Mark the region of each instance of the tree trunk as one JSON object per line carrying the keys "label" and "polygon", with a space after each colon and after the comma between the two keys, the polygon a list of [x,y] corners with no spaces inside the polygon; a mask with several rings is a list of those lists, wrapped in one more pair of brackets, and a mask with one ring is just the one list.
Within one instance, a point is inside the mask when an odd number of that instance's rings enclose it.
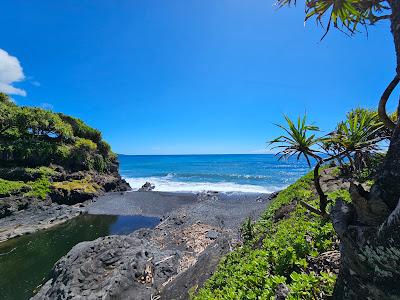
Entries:
{"label": "tree trunk", "polygon": [[320,162],[319,160],[314,168],[314,185],[316,189],[319,196],[319,207],[321,214],[323,217],[327,217],[326,206],[327,208],[327,197],[323,191],[321,186],[320,183],[320,176],[319,171],[322,161],[321,159]]}
{"label": "tree trunk", "polygon": [[[359,219],[359,215],[368,215],[368,210],[364,203],[365,199],[360,194],[357,187],[352,186],[352,201],[357,205],[350,205],[338,200],[335,206],[331,213],[335,229],[340,238],[341,265],[334,292],[334,299],[340,300],[349,299],[375,299],[396,300],[400,299],[400,219],[399,208],[393,214],[389,222],[387,221],[379,225],[358,224],[354,221]],[[371,221],[374,219],[373,213],[369,212]]]}
{"label": "tree trunk", "polygon": [[[400,194],[400,122],[397,122],[396,126],[393,131],[389,148],[386,157],[383,170],[377,180],[372,192],[373,197],[382,199],[392,211],[397,205]],[[392,10],[391,19],[391,30],[394,40],[395,49],[396,55],[397,67],[396,69],[397,77],[400,77],[400,1],[396,0],[388,0]]]}
{"label": "tree trunk", "polygon": [[[331,213],[331,217],[336,231],[340,239],[341,266],[334,292],[334,299],[400,299],[400,206],[399,202],[400,192],[400,122],[397,121],[382,171],[370,193],[365,192],[360,186],[351,185],[350,192],[352,200],[352,204],[347,204],[341,201],[337,202]],[[394,39],[397,63],[396,73],[400,76],[400,0],[388,0],[392,10],[391,21],[391,29]]]}

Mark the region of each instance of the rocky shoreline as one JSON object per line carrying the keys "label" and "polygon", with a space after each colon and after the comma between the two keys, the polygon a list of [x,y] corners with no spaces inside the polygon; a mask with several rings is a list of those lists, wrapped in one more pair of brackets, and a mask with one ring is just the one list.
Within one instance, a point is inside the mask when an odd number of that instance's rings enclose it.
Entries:
{"label": "rocky shoreline", "polygon": [[221,257],[230,251],[234,245],[241,242],[239,230],[245,218],[250,217],[255,219],[261,214],[274,195],[260,194],[233,194],[205,193],[188,195],[176,194],[177,198],[186,196],[186,201],[172,205],[166,200],[171,193],[145,192],[126,192],[125,200],[117,201],[122,197],[117,193],[109,194],[88,206],[88,210],[101,207],[107,209],[107,204],[100,205],[103,201],[120,205],[122,212],[127,204],[135,200],[143,205],[138,209],[149,208],[145,200],[154,199],[162,208],[164,204],[171,209],[161,216],[159,211],[147,211],[147,215],[158,215],[164,220],[154,229],[143,229],[126,236],[109,236],[78,244],[65,256],[56,263],[51,273],[51,277],[33,299],[143,299],[188,299],[189,290],[201,286],[214,270]]}
{"label": "rocky shoreline", "polygon": [[50,203],[48,204],[38,204],[32,205],[26,209],[16,212],[10,216],[0,219],[0,242],[6,241],[12,238],[18,237],[27,234],[29,234],[61,224],[79,215],[86,213],[86,208],[87,203],[83,203],[79,205],[72,206]]}
{"label": "rocky shoreline", "polygon": [[[59,167],[49,179],[52,183],[51,189],[45,199],[40,199],[30,196],[25,196],[26,189],[20,190],[16,194],[3,195],[0,199],[0,242],[16,237],[52,227],[63,223],[79,215],[87,213],[86,207],[96,198],[107,193],[116,191],[120,192],[130,190],[129,185],[120,176],[118,172],[105,174],[101,174],[96,172],[82,171],[69,173]],[[0,174],[3,179],[25,182],[29,180],[35,180],[35,174],[28,174],[24,168],[1,168]]]}

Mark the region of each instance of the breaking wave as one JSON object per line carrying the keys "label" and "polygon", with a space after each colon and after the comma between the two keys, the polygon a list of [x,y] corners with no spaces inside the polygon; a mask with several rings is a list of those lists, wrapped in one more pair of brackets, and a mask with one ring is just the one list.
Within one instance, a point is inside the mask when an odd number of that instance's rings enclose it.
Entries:
{"label": "breaking wave", "polygon": [[279,190],[285,187],[271,186],[264,186],[248,184],[242,184],[231,182],[187,182],[172,180],[173,176],[171,173],[166,176],[162,177],[143,177],[139,178],[125,177],[124,179],[129,183],[133,190],[137,190],[146,182],[150,182],[155,185],[155,191],[180,192],[197,192],[206,191],[231,192],[254,193],[271,193]]}

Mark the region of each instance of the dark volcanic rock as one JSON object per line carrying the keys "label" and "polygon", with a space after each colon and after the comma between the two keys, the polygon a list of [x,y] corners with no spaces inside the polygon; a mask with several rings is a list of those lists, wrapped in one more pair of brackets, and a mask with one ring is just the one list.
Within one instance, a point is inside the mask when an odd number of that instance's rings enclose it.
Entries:
{"label": "dark volcanic rock", "polygon": [[[112,236],[78,244],[54,266],[50,279],[32,299],[147,299],[189,299],[189,291],[192,287],[201,286],[214,271],[221,257],[230,251],[237,242],[237,232],[245,218],[252,215],[258,216],[268,204],[254,201],[258,195],[237,195],[231,196],[223,194],[211,195],[191,195],[194,199],[187,199],[188,195],[176,194],[176,206],[165,215],[162,222],[153,229],[143,229],[126,236]],[[127,211],[126,204],[139,207],[139,212],[157,216],[159,211],[147,210],[146,205],[150,207],[166,205],[171,202],[172,193],[144,192],[133,192],[122,195],[118,193],[109,194],[110,199],[99,199],[96,203],[109,201],[112,206],[122,205],[123,212]],[[133,201],[135,197],[143,201],[142,206]],[[127,194],[126,201],[122,200]],[[155,198],[153,202],[148,199]]]}
{"label": "dark volcanic rock", "polygon": [[149,183],[151,182],[147,182],[144,184],[143,185],[141,188],[140,187],[138,191],[141,192],[146,192],[154,190],[155,186],[156,185]]}
{"label": "dark volcanic rock", "polygon": [[[68,220],[86,212],[85,208],[80,207],[54,204],[49,201],[42,201],[25,207],[18,212],[18,207],[12,207],[8,209],[13,209],[12,214],[4,217],[0,219],[0,242],[4,241],[11,238],[35,232],[39,230],[46,229],[62,223]],[[36,201],[34,198],[24,199],[29,202],[32,201]],[[20,205],[25,205],[21,201]],[[0,209],[1,211],[2,204],[0,204]],[[10,202],[15,204],[15,201]]]}
{"label": "dark volcanic rock", "polygon": [[132,299],[140,300],[145,299],[151,299],[168,279],[177,273],[178,262],[180,255],[179,251],[158,250],[152,241],[146,238],[146,230],[142,230],[131,236],[110,236],[98,239],[94,241],[81,243],[75,246],[67,255],[57,262],[53,269],[51,278],[33,299]]}
{"label": "dark volcanic rock", "polygon": [[8,180],[19,181],[33,181],[39,178],[41,174],[37,173],[33,173],[27,172],[25,168],[19,167],[15,167],[13,168],[0,168],[0,178]]}
{"label": "dark volcanic rock", "polygon": [[11,205],[7,202],[3,200],[0,200],[0,218],[2,218],[8,216],[12,214]]}
{"label": "dark volcanic rock", "polygon": [[295,201],[294,201],[290,203],[282,206],[275,212],[274,221],[276,222],[282,219],[285,219],[289,217],[292,212],[296,209],[297,202]]}
{"label": "dark volcanic rock", "polygon": [[189,299],[189,290],[192,288],[201,288],[205,282],[214,272],[222,256],[226,255],[230,250],[229,239],[223,237],[205,250],[198,258],[194,265],[178,275],[174,280],[167,284],[161,292],[161,300],[168,300],[173,299],[178,300]]}
{"label": "dark volcanic rock", "polygon": [[106,174],[94,175],[92,176],[93,180],[95,183],[103,188],[105,192],[118,192],[131,190],[131,188],[127,182],[123,179],[122,179],[118,173],[114,173],[112,174]]}
{"label": "dark volcanic rock", "polygon": [[118,173],[108,174],[104,174],[100,173],[79,171],[66,176],[67,182],[81,181],[82,184],[77,183],[75,188],[71,189],[67,184],[65,187],[62,185],[55,187],[53,186],[49,195],[53,202],[60,204],[65,204],[72,205],[92,199],[101,195],[105,192],[117,192],[126,191],[131,189],[128,183],[123,179],[122,179]]}
{"label": "dark volcanic rock", "polygon": [[218,236],[219,235],[218,232],[212,230],[208,232],[207,231],[206,237],[212,240],[216,239]]}
{"label": "dark volcanic rock", "polygon": [[16,212],[28,208],[29,204],[35,201],[34,197],[16,196],[12,195],[7,197],[0,198],[0,219],[5,217],[11,215]]}
{"label": "dark volcanic rock", "polygon": [[277,300],[285,300],[288,296],[290,292],[289,288],[284,284],[283,285],[282,283],[277,285],[275,293],[276,293],[275,298]]}
{"label": "dark volcanic rock", "polygon": [[53,202],[60,204],[75,205],[73,204],[81,203],[88,200],[93,198],[99,195],[99,193],[95,192],[88,192],[82,189],[76,189],[72,190],[60,188],[54,189],[56,188],[53,188],[50,193],[49,195]]}

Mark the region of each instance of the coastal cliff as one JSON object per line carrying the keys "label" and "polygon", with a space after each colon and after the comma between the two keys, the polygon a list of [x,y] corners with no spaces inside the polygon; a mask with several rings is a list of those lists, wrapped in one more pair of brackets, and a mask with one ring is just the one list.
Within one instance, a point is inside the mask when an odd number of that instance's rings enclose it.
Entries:
{"label": "coastal cliff", "polygon": [[83,202],[87,201],[106,192],[115,191],[125,191],[130,189],[129,185],[121,178],[118,172],[118,163],[117,156],[111,151],[111,147],[104,141],[100,132],[92,128],[77,118],[39,108],[19,106],[10,100],[7,95],[0,93],[0,222],[2,229],[0,236],[0,241],[16,236],[52,226],[82,213]]}

